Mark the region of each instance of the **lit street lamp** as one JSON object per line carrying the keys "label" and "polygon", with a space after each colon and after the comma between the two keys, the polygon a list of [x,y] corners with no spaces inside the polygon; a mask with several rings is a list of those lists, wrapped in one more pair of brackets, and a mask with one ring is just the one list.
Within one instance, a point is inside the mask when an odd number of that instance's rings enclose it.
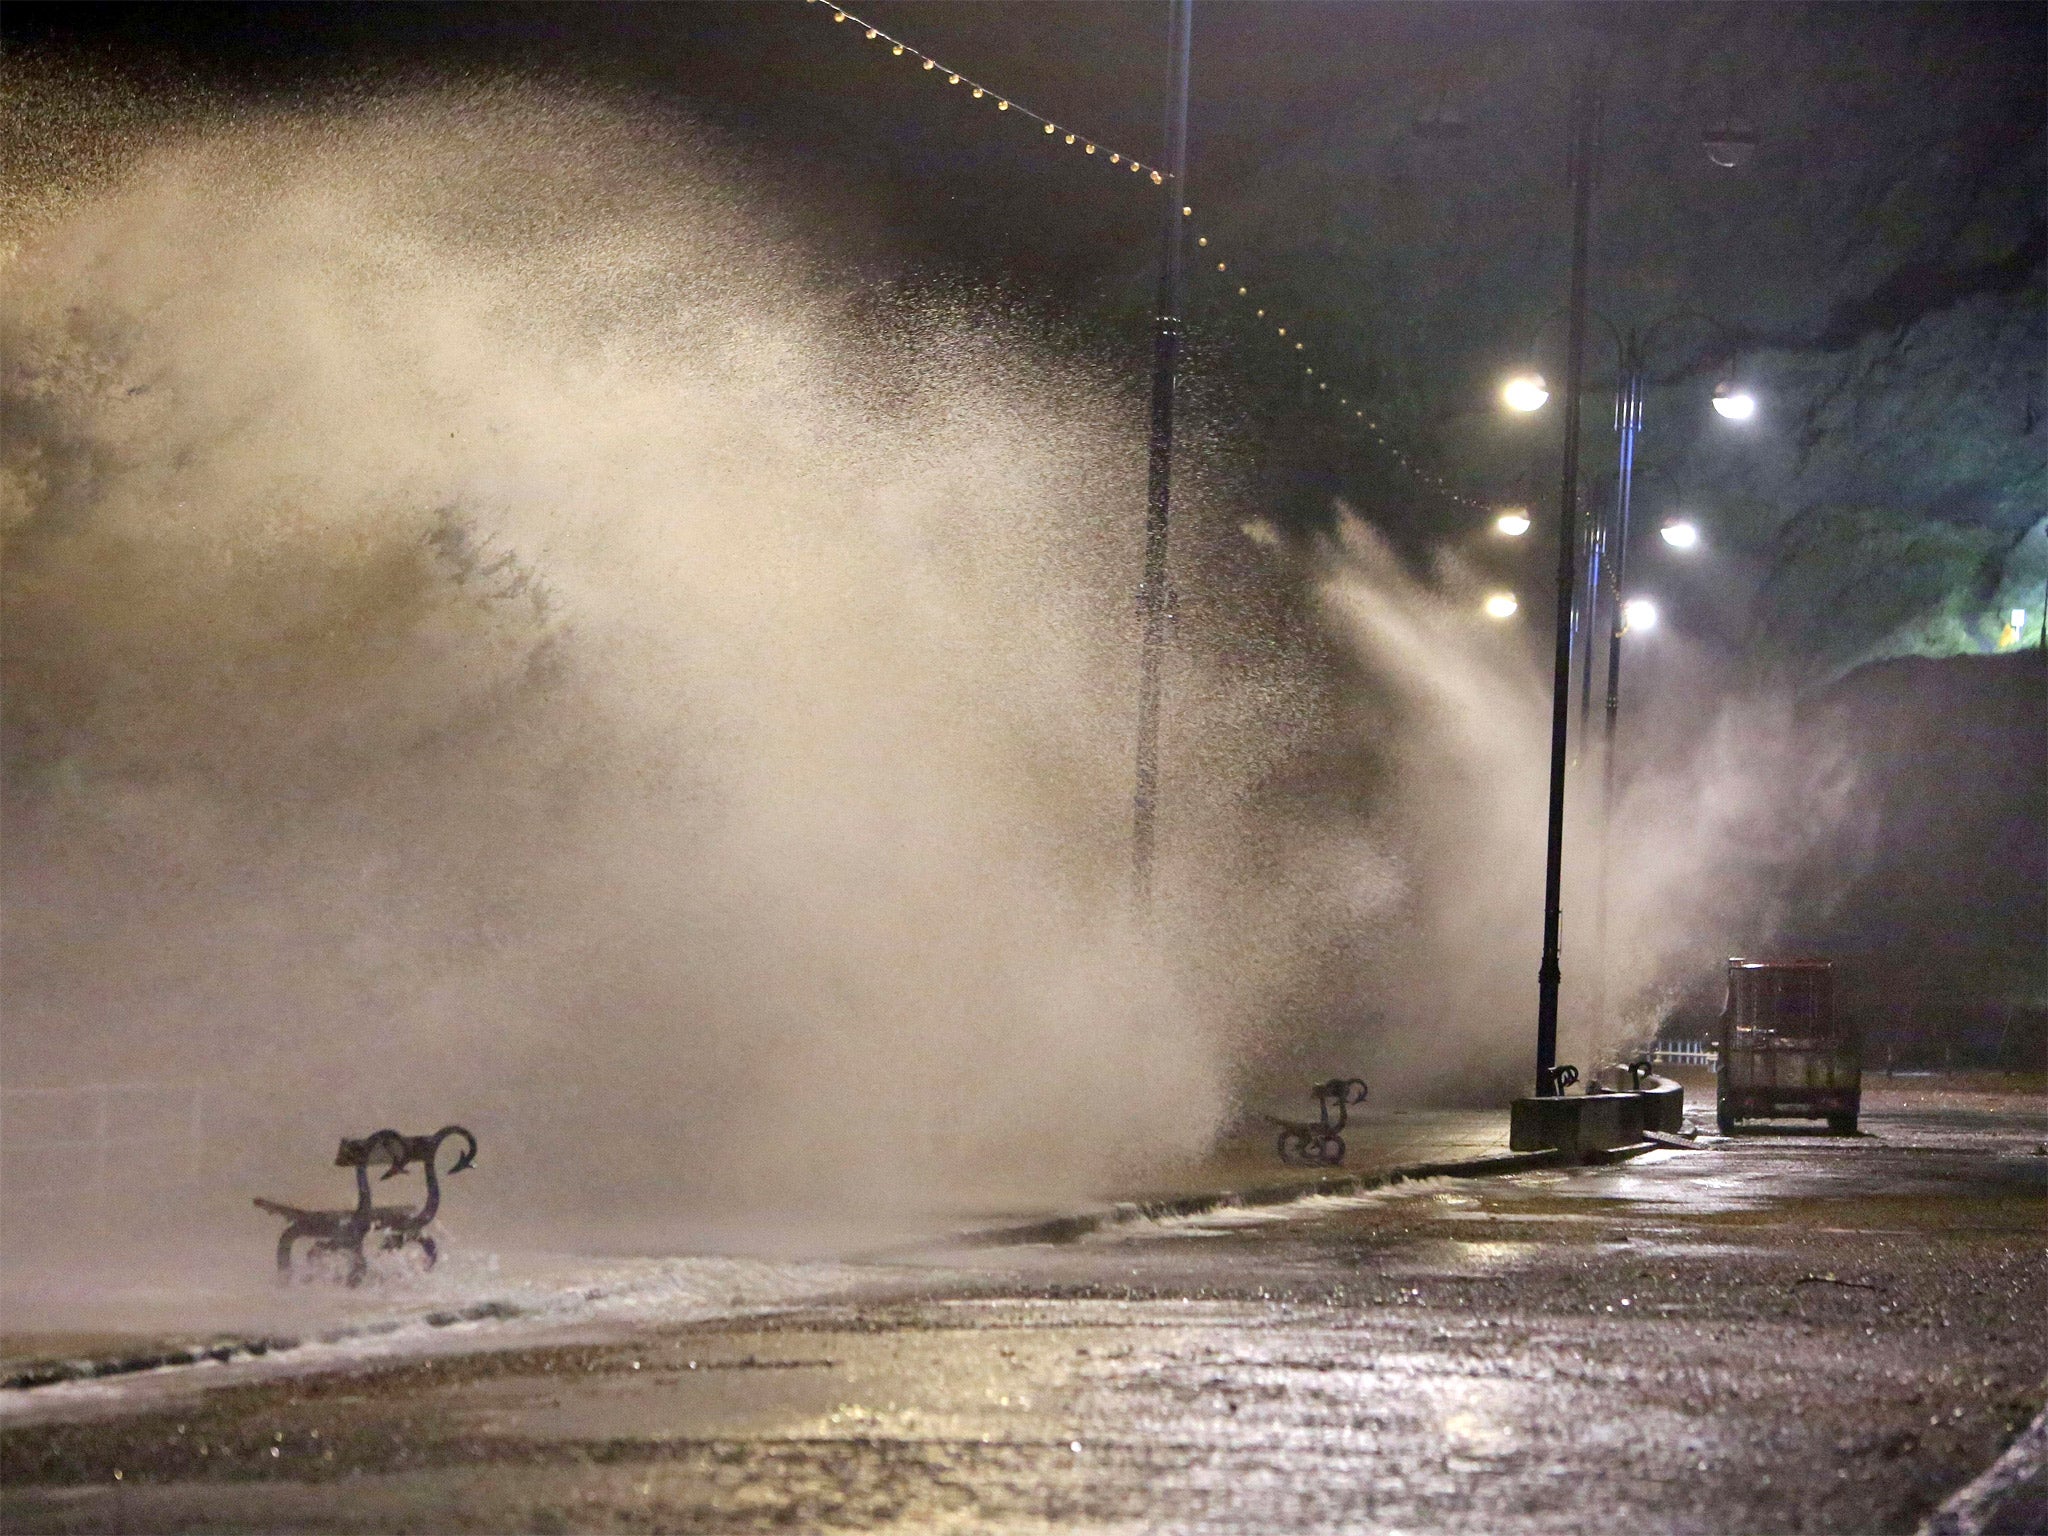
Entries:
{"label": "lit street lamp", "polygon": [[[1605,326],[1617,349],[1617,379],[1613,421],[1618,435],[1617,496],[1612,518],[1595,519],[1588,530],[1583,585],[1586,640],[1581,655],[1581,732],[1589,728],[1594,668],[1593,627],[1604,601],[1610,617],[1605,739],[1611,749],[1618,698],[1619,638],[1623,626],[1617,606],[1625,565],[1631,516],[1636,438],[1641,429],[1649,344],[1671,325],[1688,321],[1702,323],[1720,337],[1726,329],[1717,321],[1693,311],[1677,311],[1625,332],[1603,313],[1589,309],[1591,316]],[[1550,397],[1541,374],[1532,370],[1508,378],[1501,390],[1504,403],[1524,414],[1542,409]],[[1757,399],[1724,373],[1713,389],[1712,406],[1723,419],[1743,423],[1755,418]],[[1667,544],[1676,549],[1692,549],[1698,542],[1697,528],[1683,520],[1670,522],[1660,531]],[[1570,623],[1571,643],[1577,650],[1581,615],[1576,606]]]}
{"label": "lit street lamp", "polygon": [[[1592,518],[1585,540],[1584,608],[1575,602],[1571,616],[1571,645],[1579,650],[1579,725],[1582,740],[1593,714],[1593,626],[1605,599],[1608,607],[1608,742],[1614,739],[1614,693],[1618,685],[1620,616],[1616,611],[1626,556],[1636,457],[1636,434],[1642,430],[1642,404],[1650,343],[1674,323],[1695,321],[1723,337],[1727,329],[1710,316],[1686,309],[1658,317],[1646,327],[1622,329],[1595,308],[1588,311],[1614,341],[1614,429],[1621,439],[1613,518]],[[1541,373],[1530,368],[1501,384],[1501,400],[1511,411],[1529,415],[1542,409],[1551,398]],[[1750,422],[1757,413],[1757,398],[1723,372],[1711,395],[1715,411],[1730,422]],[[1699,536],[1689,521],[1665,525],[1662,538],[1674,549],[1692,549]],[[1586,641],[1578,643],[1582,617]]]}
{"label": "lit street lamp", "polygon": [[1518,602],[1512,593],[1498,592],[1488,596],[1483,603],[1483,610],[1488,617],[1497,620],[1505,620],[1512,617],[1518,610]]}
{"label": "lit street lamp", "polygon": [[1509,408],[1522,413],[1529,413],[1541,409],[1549,399],[1549,390],[1541,374],[1529,373],[1514,376],[1506,381],[1502,389],[1502,398]]}
{"label": "lit street lamp", "polygon": [[1504,511],[1497,519],[1494,526],[1497,532],[1506,537],[1518,538],[1526,534],[1532,526],[1532,520],[1526,512],[1518,508],[1512,508]]}
{"label": "lit street lamp", "polygon": [[[1557,604],[1554,653],[1542,951],[1539,973],[1535,1096],[1540,1099],[1562,1094],[1565,1074],[1555,1061],[1559,1004],[1562,859],[1569,703],[1569,674],[1574,646],[1581,391],[1583,383],[1592,194],[1599,156],[1607,60],[1595,56],[1584,61],[1573,87],[1568,177],[1571,217],[1562,467],[1559,503]],[[1616,426],[1622,436],[1617,555],[1625,544],[1635,436],[1641,418],[1642,338],[1631,332],[1618,382]],[[1716,165],[1733,168],[1755,148],[1755,133],[1746,126],[1727,123],[1708,129],[1701,142]],[[1509,408],[1526,413],[1541,409],[1550,396],[1546,382],[1533,372],[1508,381],[1501,395]],[[1621,618],[1618,611],[1611,631],[1607,730],[1611,771]],[[1717,392],[1717,410],[1740,421],[1755,413],[1755,400],[1732,389]],[[1619,610],[1619,571],[1614,572],[1612,596]],[[1588,580],[1589,608],[1597,599],[1594,581]]]}
{"label": "lit street lamp", "polygon": [[1724,418],[1735,421],[1748,421],[1754,417],[1758,405],[1753,395],[1728,381],[1724,381],[1716,386],[1713,398],[1713,408]]}
{"label": "lit street lamp", "polygon": [[[1727,329],[1709,317],[1688,311],[1675,312],[1625,332],[1583,300],[1582,228],[1576,228],[1567,408],[1565,488],[1561,498],[1560,605],[1553,755],[1543,963],[1539,972],[1538,1095],[1554,1092],[1557,989],[1561,971],[1557,943],[1561,869],[1562,793],[1570,655],[1578,647],[1577,563],[1569,535],[1577,517],[1578,397],[1585,319],[1589,314],[1605,326],[1618,347],[1614,423],[1618,438],[1617,493],[1611,518],[1595,518],[1588,532],[1584,579],[1586,639],[1581,666],[1581,732],[1590,724],[1593,663],[1592,629],[1605,595],[1609,624],[1595,933],[1594,1016],[1603,1023],[1606,1011],[1606,912],[1608,823],[1613,804],[1622,635],[1655,627],[1657,614],[1647,599],[1621,600],[1631,514],[1636,442],[1642,424],[1649,343],[1669,326],[1685,320],[1700,321],[1724,338]],[[1500,392],[1505,405],[1530,414],[1548,403],[1549,391],[1541,374],[1531,369],[1507,379]],[[1757,399],[1724,374],[1713,390],[1712,404],[1719,417],[1745,423],[1756,416]],[[1667,545],[1688,550],[1699,543],[1695,525],[1675,520],[1660,530]],[[1588,119],[1597,119],[1597,105],[1582,108]],[[1580,154],[1591,149],[1582,137]]]}

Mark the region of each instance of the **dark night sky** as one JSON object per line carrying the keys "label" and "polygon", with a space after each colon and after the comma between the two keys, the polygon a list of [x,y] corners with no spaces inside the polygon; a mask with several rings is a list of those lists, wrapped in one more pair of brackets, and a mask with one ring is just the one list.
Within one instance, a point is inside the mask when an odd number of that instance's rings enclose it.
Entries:
{"label": "dark night sky", "polygon": [[[1624,324],[1689,308],[1738,338],[1778,400],[1769,426],[1742,445],[1714,435],[1695,398],[1716,350],[1706,329],[1677,337],[1658,362],[1675,395],[1653,398],[1641,465],[1646,484],[1716,498],[1721,547],[1744,555],[1783,613],[1762,626],[1827,669],[1870,653],[1942,649],[1923,612],[1967,587],[2004,600],[2026,571],[1985,572],[2042,514],[2041,308],[2048,13],[2040,5],[1204,4],[1197,7],[1190,198],[1230,259],[1323,352],[1323,374],[1368,399],[1402,444],[1475,500],[1540,499],[1555,482],[1553,432],[1502,418],[1491,387],[1563,294],[1565,83],[1588,50],[1613,59],[1595,244],[1594,301]],[[974,287],[1035,309],[1137,383],[1144,378],[1156,206],[1141,183],[1063,149],[797,0],[737,4],[9,6],[8,39],[207,95],[297,97],[373,83],[520,76],[635,94],[704,123],[812,244],[864,283]],[[1020,101],[1149,159],[1161,148],[1164,6],[1156,3],[965,4],[870,0],[868,18]],[[1209,410],[1243,446],[1267,503],[1312,522],[1346,494],[1415,549],[1461,532],[1477,513],[1419,490],[1381,451],[1304,404],[1286,353],[1209,274],[1191,293],[1192,367]],[[1816,598],[1875,516],[1895,542],[1961,528],[1960,553],[1927,580],[1895,586],[1885,560]],[[1699,152],[1700,129],[1730,116],[1757,128],[1763,147],[1740,172],[1714,170]],[[1801,631],[1799,615],[1848,595],[1868,629]],[[1416,134],[1417,121],[1449,113],[1468,125],[1451,143]],[[1589,443],[1589,495],[1601,496],[1605,445]],[[2004,322],[1959,324],[1986,303],[2006,306]]]}

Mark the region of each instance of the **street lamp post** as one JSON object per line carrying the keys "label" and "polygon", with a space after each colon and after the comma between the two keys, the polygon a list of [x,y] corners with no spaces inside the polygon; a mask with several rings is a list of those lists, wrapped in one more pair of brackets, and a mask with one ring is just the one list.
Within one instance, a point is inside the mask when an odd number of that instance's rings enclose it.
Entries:
{"label": "street lamp post", "polygon": [[[1579,621],[1583,616],[1586,634],[1581,669],[1581,742],[1589,731],[1595,657],[1594,633],[1605,599],[1608,639],[1602,742],[1602,785],[1598,830],[1598,873],[1595,917],[1594,1020],[1604,1024],[1606,1012],[1606,963],[1608,828],[1613,802],[1622,636],[1632,627],[1622,595],[1632,518],[1632,492],[1638,437],[1642,426],[1649,342],[1669,325],[1682,321],[1704,322],[1725,343],[1732,339],[1723,325],[1696,311],[1677,311],[1625,332],[1598,310],[1583,311],[1606,326],[1617,348],[1614,423],[1618,438],[1616,494],[1612,516],[1592,519],[1587,532],[1582,614],[1579,608],[1575,571],[1560,580],[1574,580],[1573,602],[1562,621],[1561,640],[1568,652],[1577,648]],[[1723,371],[1712,398],[1717,414],[1734,422],[1749,421],[1757,410],[1754,396],[1737,386]],[[1550,397],[1539,375],[1531,372],[1510,380],[1502,395],[1511,408],[1527,412],[1541,409]],[[1666,542],[1681,550],[1697,544],[1697,530],[1689,523],[1665,528]],[[1575,473],[1577,421],[1567,402],[1567,473]],[[1556,1064],[1541,1051],[1543,1012],[1539,1005],[1539,1072]]]}
{"label": "street lamp post", "polygon": [[1163,662],[1169,616],[1168,549],[1175,379],[1182,325],[1183,265],[1183,209],[1186,203],[1186,156],[1192,0],[1172,0],[1169,8],[1166,131],[1168,176],[1162,213],[1160,276],[1156,319],[1148,464],[1148,492],[1143,576],[1141,660],[1133,815],[1133,884],[1139,910],[1148,909],[1152,895]]}
{"label": "street lamp post", "polygon": [[[1616,779],[1618,715],[1622,638],[1632,628],[1628,605],[1622,598],[1630,531],[1637,438],[1642,425],[1646,363],[1649,341],[1667,325],[1692,319],[1703,323],[1724,339],[1728,332],[1719,322],[1693,311],[1679,311],[1661,317],[1640,329],[1632,327],[1619,344],[1615,417],[1618,440],[1618,473],[1606,591],[1609,626],[1602,743],[1602,787],[1598,820],[1593,1018],[1596,1028],[1606,1023],[1608,966],[1607,944],[1610,831]],[[1712,400],[1717,414],[1730,421],[1745,422],[1755,417],[1756,398],[1724,376],[1717,382]],[[1697,544],[1697,530],[1684,523],[1685,534],[1674,540],[1671,527],[1664,532],[1672,548],[1689,549]],[[1598,568],[1589,568],[1589,610],[1598,610],[1591,589]],[[1590,693],[1591,644],[1589,635],[1586,686]]]}
{"label": "street lamp post", "polygon": [[1544,909],[1536,1052],[1536,1096],[1545,1098],[1563,1092],[1556,1058],[1560,984],[1561,883],[1574,592],[1576,585],[1579,423],[1587,310],[1587,274],[1592,188],[1599,134],[1602,99],[1600,64],[1588,61],[1576,82],[1572,104],[1572,145],[1568,170],[1573,210],[1563,465],[1561,474]]}
{"label": "street lamp post", "polygon": [[[1640,334],[1632,328],[1621,347],[1615,406],[1615,424],[1619,441],[1613,553],[1608,566],[1609,636],[1602,746],[1602,788],[1597,830],[1597,860],[1593,990],[1593,1018],[1596,1028],[1604,1026],[1607,1008],[1610,827],[1616,771],[1616,739],[1621,638],[1627,626],[1622,597],[1631,514],[1636,440],[1642,422],[1643,354]],[[1597,608],[1591,589],[1596,572],[1589,571],[1589,610]],[[1590,633],[1586,672],[1586,691],[1590,693]]]}
{"label": "street lamp post", "polygon": [[[1571,660],[1573,648],[1578,508],[1579,426],[1587,307],[1587,271],[1592,189],[1599,149],[1606,63],[1597,54],[1586,58],[1575,80],[1572,98],[1569,174],[1572,226],[1564,445],[1558,528],[1558,564],[1542,957],[1540,965],[1535,1090],[1537,1099],[1561,1096],[1570,1069],[1560,1069],[1556,1060],[1561,965],[1559,948],[1563,832]],[[1702,141],[1715,163],[1731,169],[1744,159],[1756,141],[1752,131],[1709,130]],[[1540,378],[1511,381],[1503,396],[1513,409],[1539,409],[1548,397]],[[1740,420],[1755,409],[1750,397],[1717,389],[1716,410]],[[1624,441],[1624,486],[1633,461],[1634,427]],[[1618,684],[1618,664],[1610,638],[1610,701]],[[1639,421],[1640,388],[1638,384],[1632,421]]]}

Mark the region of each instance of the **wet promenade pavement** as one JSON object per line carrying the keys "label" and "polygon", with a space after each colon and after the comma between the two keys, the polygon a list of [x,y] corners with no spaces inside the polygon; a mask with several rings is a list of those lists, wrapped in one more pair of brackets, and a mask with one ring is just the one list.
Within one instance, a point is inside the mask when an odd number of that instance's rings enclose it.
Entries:
{"label": "wet promenade pavement", "polygon": [[[1345,1197],[1124,1224],[1070,1244],[945,1252],[871,1269],[844,1294],[760,1316],[675,1325],[592,1322],[496,1349],[204,1385],[197,1369],[75,1392],[0,1428],[7,1530],[1020,1530],[1623,1532],[1909,1531],[1991,1462],[2040,1408],[2048,1358],[2048,1118],[2038,1100],[1873,1095],[1866,1136],[1754,1135],[1605,1168],[1424,1181]],[[2047,1507],[2039,1474],[1973,1517],[1984,1530],[2040,1530]]]}

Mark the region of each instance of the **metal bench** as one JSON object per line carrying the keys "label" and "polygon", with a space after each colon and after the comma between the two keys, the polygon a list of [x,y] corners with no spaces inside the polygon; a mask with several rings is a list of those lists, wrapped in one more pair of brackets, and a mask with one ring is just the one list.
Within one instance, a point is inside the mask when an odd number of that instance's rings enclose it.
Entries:
{"label": "metal bench", "polygon": [[[354,1208],[337,1210],[306,1209],[257,1197],[252,1201],[258,1208],[284,1219],[287,1224],[277,1243],[276,1262],[280,1283],[290,1279],[294,1244],[307,1241],[306,1256],[330,1251],[349,1255],[346,1285],[359,1286],[368,1268],[363,1246],[372,1233],[381,1233],[383,1251],[401,1250],[408,1242],[418,1244],[430,1269],[438,1261],[438,1244],[424,1231],[437,1216],[441,1198],[438,1152],[443,1142],[458,1137],[465,1143],[447,1172],[451,1176],[475,1165],[478,1141],[465,1127],[450,1125],[428,1135],[406,1136],[388,1127],[361,1138],[342,1138],[334,1165],[354,1169],[358,1196]],[[417,1207],[373,1204],[369,1168],[388,1163],[381,1180],[390,1180],[417,1163],[424,1170],[425,1200]]]}
{"label": "metal bench", "polygon": [[1265,1117],[1279,1129],[1276,1145],[1280,1161],[1291,1166],[1335,1166],[1341,1163],[1347,1151],[1341,1133],[1348,1122],[1348,1107],[1365,1102],[1369,1090],[1364,1080],[1334,1078],[1312,1085],[1310,1090],[1318,1103],[1319,1117],[1316,1122],[1298,1121],[1272,1116]]}

